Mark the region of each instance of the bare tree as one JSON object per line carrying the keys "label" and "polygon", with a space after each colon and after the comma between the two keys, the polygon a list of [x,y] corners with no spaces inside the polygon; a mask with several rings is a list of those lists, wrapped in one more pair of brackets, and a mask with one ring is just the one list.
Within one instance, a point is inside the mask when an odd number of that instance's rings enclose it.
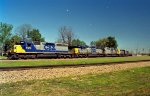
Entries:
{"label": "bare tree", "polygon": [[18,34],[22,39],[22,40],[26,40],[28,37],[29,33],[32,29],[32,26],[29,24],[24,24],[22,25],[16,28],[18,29],[16,30]]}
{"label": "bare tree", "polygon": [[67,43],[66,39],[66,35],[65,35],[67,32],[67,28],[68,27],[64,26],[60,28],[59,31],[59,35],[60,39],[59,37],[60,40],[58,41],[61,41],[63,43]]}
{"label": "bare tree", "polygon": [[61,41],[63,43],[67,43],[69,46],[72,45],[72,41],[74,38],[74,32],[73,34],[72,29],[73,28],[64,26],[60,28],[59,31],[59,40],[57,41]]}
{"label": "bare tree", "polygon": [[72,41],[74,38],[74,32],[73,34],[72,29],[69,29],[67,33],[66,32],[67,41],[68,45],[72,45]]}

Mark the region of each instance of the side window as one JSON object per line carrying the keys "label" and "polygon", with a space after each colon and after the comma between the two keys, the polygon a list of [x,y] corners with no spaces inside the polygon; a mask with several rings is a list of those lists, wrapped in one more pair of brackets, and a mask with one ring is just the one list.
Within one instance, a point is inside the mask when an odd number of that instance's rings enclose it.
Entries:
{"label": "side window", "polygon": [[24,45],[25,43],[24,42],[20,42],[20,45]]}
{"label": "side window", "polygon": [[31,44],[29,43],[27,43],[26,49],[31,49]]}
{"label": "side window", "polygon": [[31,44],[29,43],[27,43],[27,47],[31,47]]}

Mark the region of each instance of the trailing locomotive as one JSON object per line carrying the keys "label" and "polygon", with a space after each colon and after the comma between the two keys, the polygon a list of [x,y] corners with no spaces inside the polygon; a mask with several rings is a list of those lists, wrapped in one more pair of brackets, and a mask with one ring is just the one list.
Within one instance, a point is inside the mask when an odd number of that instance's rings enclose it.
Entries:
{"label": "trailing locomotive", "polygon": [[95,57],[112,56],[128,56],[128,51],[118,49],[116,50],[110,50],[112,51],[106,49],[105,54],[103,53],[101,49],[97,49],[96,46],[86,47],[88,46],[68,46],[67,44],[57,43],[38,42],[20,41],[20,44],[14,45],[14,49],[13,47],[8,54],[8,58],[11,59],[25,59],[32,58],[30,59],[39,58],[70,58],[87,57]]}

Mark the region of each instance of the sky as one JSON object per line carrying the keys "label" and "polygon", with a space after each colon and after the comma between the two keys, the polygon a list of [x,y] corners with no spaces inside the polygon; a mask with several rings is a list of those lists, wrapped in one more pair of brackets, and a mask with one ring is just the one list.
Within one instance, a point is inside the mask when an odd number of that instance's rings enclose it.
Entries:
{"label": "sky", "polygon": [[150,0],[0,0],[0,22],[8,23],[13,25],[13,33],[15,33],[16,28],[21,25],[24,24],[31,24],[33,28],[35,28],[39,29],[43,37],[45,37],[45,40],[49,42],[54,42],[59,38],[58,33],[59,28],[63,26],[67,26],[71,27],[73,32],[75,33],[76,37],[84,41],[88,44],[92,41],[93,41],[109,36],[114,36],[118,42],[119,47],[123,49],[134,50],[138,48],[139,50],[144,48],[145,50],[149,51],[150,47]]}

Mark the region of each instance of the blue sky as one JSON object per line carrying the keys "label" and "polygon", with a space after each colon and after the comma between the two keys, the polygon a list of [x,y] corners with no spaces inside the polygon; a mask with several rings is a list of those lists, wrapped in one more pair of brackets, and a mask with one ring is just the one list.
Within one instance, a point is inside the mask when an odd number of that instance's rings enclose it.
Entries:
{"label": "blue sky", "polygon": [[138,47],[140,49],[144,48],[148,50],[150,47],[150,0],[0,0],[0,22],[3,22],[11,24],[15,27],[14,28],[13,33],[17,27],[22,24],[31,24],[34,28],[38,28],[42,34],[48,42],[54,42],[57,40],[58,36],[58,29],[62,26],[71,26],[73,30],[73,31],[79,39],[83,40],[88,44],[92,41],[101,38],[109,36],[115,36],[118,42],[119,47],[132,50],[137,48]]}

